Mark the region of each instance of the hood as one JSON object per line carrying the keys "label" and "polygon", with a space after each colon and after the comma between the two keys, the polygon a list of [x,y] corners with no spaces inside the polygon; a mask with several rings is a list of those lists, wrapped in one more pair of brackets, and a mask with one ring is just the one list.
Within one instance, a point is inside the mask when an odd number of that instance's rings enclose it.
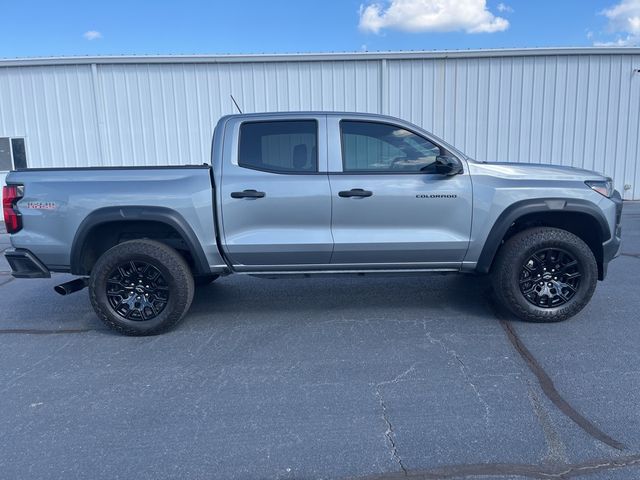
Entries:
{"label": "hood", "polygon": [[607,177],[600,173],[584,169],[566,166],[509,162],[470,162],[470,169],[477,174],[486,174],[504,178],[525,179],[556,180],[605,180]]}

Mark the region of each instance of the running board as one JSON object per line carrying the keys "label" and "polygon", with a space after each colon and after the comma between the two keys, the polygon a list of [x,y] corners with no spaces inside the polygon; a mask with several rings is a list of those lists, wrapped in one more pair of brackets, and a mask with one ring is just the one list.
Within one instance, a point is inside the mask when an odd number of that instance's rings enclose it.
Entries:
{"label": "running board", "polygon": [[355,270],[316,270],[268,271],[249,271],[235,272],[236,274],[256,277],[269,278],[298,277],[303,276],[303,277],[340,276],[350,275],[355,276],[369,276],[371,275],[384,276],[392,275],[403,276],[419,274],[441,274],[460,273],[460,269],[444,268],[436,269],[377,269]]}

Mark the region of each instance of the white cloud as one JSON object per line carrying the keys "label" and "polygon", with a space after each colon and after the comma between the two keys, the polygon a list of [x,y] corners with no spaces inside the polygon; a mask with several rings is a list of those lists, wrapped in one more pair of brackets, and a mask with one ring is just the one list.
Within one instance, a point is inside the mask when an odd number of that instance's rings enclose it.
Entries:
{"label": "white cloud", "polygon": [[608,27],[609,31],[616,32],[624,32],[639,35],[640,33],[640,0],[622,0],[621,2],[613,6],[602,11],[601,14],[608,18],[609,22]]}
{"label": "white cloud", "polygon": [[83,36],[85,39],[90,41],[103,38],[101,32],[93,30],[91,30],[84,33]]}
{"label": "white cloud", "polygon": [[490,33],[506,30],[509,26],[509,22],[504,18],[496,16],[487,9],[485,0],[384,0],[384,3],[374,3],[367,5],[361,5],[359,27],[362,31],[378,33],[383,29],[389,28],[411,32],[422,32],[433,31],[437,32],[462,31],[469,33]]}
{"label": "white cloud", "polygon": [[512,7],[503,3],[499,3],[496,8],[500,12],[509,13],[513,13],[514,11]]}
{"label": "white cloud", "polygon": [[640,37],[631,35],[627,35],[626,37],[619,37],[613,41],[595,41],[593,46],[610,47],[622,47],[635,46],[640,45]]}
{"label": "white cloud", "polygon": [[600,14],[604,16],[609,20],[606,28],[609,33],[617,35],[616,39],[612,41],[598,41],[593,43],[598,46],[631,46],[640,44],[640,0],[621,0],[620,2],[600,12]]}

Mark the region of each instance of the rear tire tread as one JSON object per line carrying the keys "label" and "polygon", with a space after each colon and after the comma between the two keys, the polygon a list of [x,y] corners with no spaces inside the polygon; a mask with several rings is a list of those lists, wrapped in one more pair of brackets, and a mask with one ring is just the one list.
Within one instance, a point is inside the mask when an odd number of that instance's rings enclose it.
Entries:
{"label": "rear tire tread", "polygon": [[[140,336],[160,334],[174,327],[183,317],[190,307],[194,294],[194,280],[190,268],[182,256],[174,249],[160,242],[146,239],[126,241],[113,247],[100,257],[92,270],[89,284],[90,300],[95,311],[102,322],[110,328],[122,334],[130,336]],[[106,293],[97,284],[101,282],[101,277],[107,276],[115,264],[131,256],[144,256],[163,266],[173,278],[175,282],[174,288],[170,290],[170,301],[172,308],[168,305],[156,318],[166,317],[155,326],[151,328],[145,328],[145,322],[139,322],[138,326],[133,326],[118,318],[117,313],[113,312],[106,299]]]}

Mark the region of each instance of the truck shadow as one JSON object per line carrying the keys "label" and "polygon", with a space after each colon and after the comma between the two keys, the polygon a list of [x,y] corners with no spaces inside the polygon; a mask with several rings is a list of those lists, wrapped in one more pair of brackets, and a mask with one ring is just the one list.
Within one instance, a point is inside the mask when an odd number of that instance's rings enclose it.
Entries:
{"label": "truck shadow", "polygon": [[374,312],[382,311],[399,315],[410,312],[412,318],[416,314],[434,316],[443,315],[450,316],[469,315],[493,317],[487,301],[489,294],[488,277],[453,275],[427,275],[421,276],[309,278],[269,280],[243,276],[225,277],[208,286],[198,288],[186,322],[191,323],[199,318],[214,315],[219,318],[225,314],[258,314],[262,315],[315,314],[342,312],[355,313],[364,317]]}

